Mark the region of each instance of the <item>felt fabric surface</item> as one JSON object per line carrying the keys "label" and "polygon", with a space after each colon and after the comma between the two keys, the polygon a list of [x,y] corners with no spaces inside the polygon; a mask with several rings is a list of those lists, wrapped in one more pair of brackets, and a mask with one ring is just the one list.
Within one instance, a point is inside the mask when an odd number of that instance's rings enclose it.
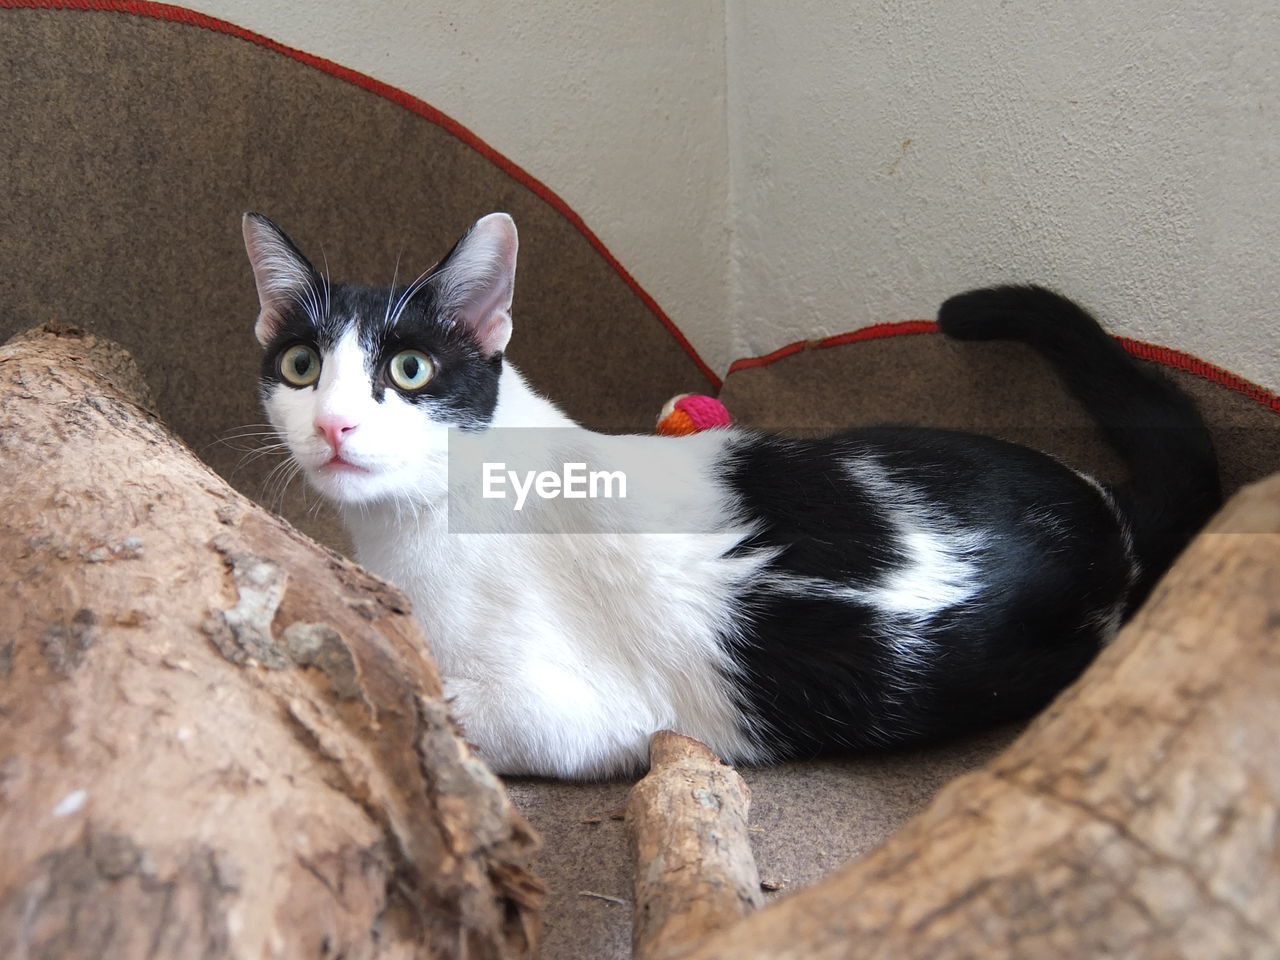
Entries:
{"label": "felt fabric surface", "polygon": [[[740,770],[751,793],[750,839],[762,882],[781,885],[765,895],[767,901],[785,896],[814,882],[880,843],[923,807],[949,780],[982,764],[1012,739],[1018,730],[1007,728],[952,743],[885,756],[819,760]],[[547,960],[621,960],[630,956],[630,912],[632,872],[623,820],[614,818],[626,804],[630,782],[582,784],[515,778],[506,781],[514,803],[542,835],[545,845],[537,863],[550,886],[541,956]]]}

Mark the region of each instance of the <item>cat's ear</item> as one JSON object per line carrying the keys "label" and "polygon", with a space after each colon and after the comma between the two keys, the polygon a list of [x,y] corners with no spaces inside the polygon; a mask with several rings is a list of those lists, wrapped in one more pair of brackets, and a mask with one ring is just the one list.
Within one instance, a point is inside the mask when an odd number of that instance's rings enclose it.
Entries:
{"label": "cat's ear", "polygon": [[511,305],[513,296],[518,242],[516,227],[512,218],[504,213],[493,213],[477,221],[434,272],[432,282],[436,287],[440,309],[468,328],[486,354],[491,356],[504,350],[512,333]]}
{"label": "cat's ear", "polygon": [[319,286],[315,269],[284,231],[263,215],[250,212],[243,215],[242,226],[246,250],[252,267],[260,303],[260,310],[255,327],[256,338],[264,345],[271,341],[289,307],[310,302]]}

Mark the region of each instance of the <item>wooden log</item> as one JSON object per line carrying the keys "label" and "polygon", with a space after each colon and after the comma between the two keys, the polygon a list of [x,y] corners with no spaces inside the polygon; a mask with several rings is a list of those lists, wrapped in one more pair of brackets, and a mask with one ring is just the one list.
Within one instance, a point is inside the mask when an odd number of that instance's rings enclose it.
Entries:
{"label": "wooden log", "polygon": [[172,436],[150,410],[146,389],[127,354],[113,345],[71,329],[46,329],[18,337],[0,349],[0,689],[0,957],[37,958],[508,958],[530,955],[536,938],[541,887],[526,867],[536,841],[493,777],[457,737],[422,636],[401,593],[301,535],[231,489]]}
{"label": "wooden log", "polygon": [[633,906],[633,956],[639,960],[664,960],[684,952],[711,933],[729,925],[756,908],[762,901],[759,878],[748,838],[749,791],[740,776],[699,741],[668,731],[659,731],[650,739],[651,772],[631,789],[626,811],[627,830],[636,870]]}
{"label": "wooden log", "polygon": [[708,938],[687,960],[874,958],[1154,957],[1194,960],[1280,956],[1280,481],[1280,475],[1240,492],[1176,564],[1135,619],[1086,673],[992,763],[946,787],[928,808],[877,849],[836,874]]}

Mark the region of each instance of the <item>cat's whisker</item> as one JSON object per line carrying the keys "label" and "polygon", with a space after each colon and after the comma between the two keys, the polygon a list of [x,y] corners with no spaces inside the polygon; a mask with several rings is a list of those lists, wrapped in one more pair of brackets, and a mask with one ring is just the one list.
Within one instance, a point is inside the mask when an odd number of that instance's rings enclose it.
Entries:
{"label": "cat's whisker", "polygon": [[299,291],[294,297],[295,302],[305,315],[310,323],[315,324],[314,316],[314,312],[310,307],[307,301],[302,295],[302,291]]}
{"label": "cat's whisker", "polygon": [[284,495],[292,481],[301,473],[301,465],[291,458],[283,461],[275,466],[268,474],[264,482],[265,493],[264,498],[273,511],[280,514],[284,499]]}
{"label": "cat's whisker", "polygon": [[250,440],[260,437],[278,437],[278,432],[272,424],[248,424],[231,428],[209,442],[206,449],[221,446],[230,446],[234,449],[242,449],[235,446],[239,441]]}
{"label": "cat's whisker", "polygon": [[263,491],[263,499],[274,509],[275,505],[273,499],[274,486],[277,479],[281,472],[287,469],[288,460],[283,460],[271,468],[263,479],[262,483]]}
{"label": "cat's whisker", "polygon": [[241,453],[230,473],[230,478],[234,479],[244,469],[264,457],[289,454],[288,444],[274,425],[269,423],[252,423],[232,428],[211,443],[210,447],[226,447]]}
{"label": "cat's whisker", "polygon": [[[282,486],[280,494],[280,502],[281,508],[283,511],[285,500],[285,495],[295,479],[297,479],[303,475],[302,467],[294,461],[290,461],[292,468],[288,471],[287,476]],[[307,489],[304,483],[303,488],[305,498]]]}
{"label": "cat's whisker", "polygon": [[412,299],[436,273],[436,267],[432,266],[419,275],[406,289],[399,299],[387,327],[394,327],[398,320],[401,313]]}
{"label": "cat's whisker", "polygon": [[390,326],[390,319],[392,300],[396,286],[396,281],[398,278],[398,271],[403,252],[403,246],[397,256],[393,272],[393,276],[390,287],[388,289],[386,307],[384,311],[383,325],[385,329]]}
{"label": "cat's whisker", "polygon": [[315,286],[315,278],[313,277],[308,280],[307,291],[310,304],[309,311],[314,325],[319,328],[321,323],[322,317],[320,309],[319,294]]}
{"label": "cat's whisker", "polygon": [[327,261],[327,255],[322,242],[321,246],[322,260],[324,265],[323,270],[322,279],[324,299],[325,317],[329,316],[331,309],[331,286],[329,272],[329,267]]}
{"label": "cat's whisker", "polygon": [[[293,300],[299,305],[315,328],[319,329],[323,318],[320,308],[320,299],[315,283],[317,278],[313,269],[308,271],[305,282],[292,291]],[[327,308],[323,316],[327,316]]]}
{"label": "cat's whisker", "polygon": [[217,442],[215,445],[228,448],[243,453],[253,453],[263,449],[275,450],[282,449],[288,445],[284,442],[274,438],[275,434],[261,434],[257,435],[246,435]]}
{"label": "cat's whisker", "polygon": [[303,483],[301,490],[301,508],[303,517],[310,516],[311,512],[315,505],[316,501],[312,496],[312,492],[307,484]]}
{"label": "cat's whisker", "polygon": [[251,439],[261,437],[279,437],[279,432],[273,429],[257,429],[253,430],[245,430],[232,434],[227,434],[218,438],[211,443],[215,444],[225,444],[244,439]]}
{"label": "cat's whisker", "polygon": [[240,455],[229,472],[228,479],[233,480],[247,467],[265,457],[288,456],[289,446],[275,428],[269,424],[247,424],[215,439],[209,444],[209,448],[220,447],[232,449]]}
{"label": "cat's whisker", "polygon": [[327,505],[323,497],[315,496],[306,510],[306,516],[318,519],[324,509]]}
{"label": "cat's whisker", "polygon": [[261,429],[270,430],[275,430],[276,428],[272,423],[266,422],[250,422],[252,423],[241,424],[228,429],[225,434],[233,434],[244,429],[255,430]]}
{"label": "cat's whisker", "polygon": [[287,443],[281,442],[262,442],[253,446],[241,447],[234,446],[231,448],[243,454],[241,460],[252,460],[268,454],[286,453],[290,449]]}
{"label": "cat's whisker", "polygon": [[289,450],[284,444],[277,447],[267,447],[248,452],[238,460],[232,472],[233,476],[243,469],[268,456],[289,456]]}
{"label": "cat's whisker", "polygon": [[253,446],[245,446],[235,442],[221,444],[234,450],[240,454],[227,473],[227,478],[233,482],[247,469],[263,458],[274,456],[287,456],[289,452],[287,446],[282,443],[271,443]]}

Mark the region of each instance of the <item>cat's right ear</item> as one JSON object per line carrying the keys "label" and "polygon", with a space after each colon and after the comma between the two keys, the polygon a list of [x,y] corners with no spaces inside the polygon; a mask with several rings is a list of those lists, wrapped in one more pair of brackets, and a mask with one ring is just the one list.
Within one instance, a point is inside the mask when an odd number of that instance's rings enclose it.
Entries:
{"label": "cat's right ear", "polygon": [[253,271],[260,304],[260,309],[255,328],[255,336],[264,346],[271,341],[289,308],[296,305],[304,306],[313,301],[319,286],[316,270],[288,236],[267,217],[249,211],[243,215],[242,224],[245,246]]}

